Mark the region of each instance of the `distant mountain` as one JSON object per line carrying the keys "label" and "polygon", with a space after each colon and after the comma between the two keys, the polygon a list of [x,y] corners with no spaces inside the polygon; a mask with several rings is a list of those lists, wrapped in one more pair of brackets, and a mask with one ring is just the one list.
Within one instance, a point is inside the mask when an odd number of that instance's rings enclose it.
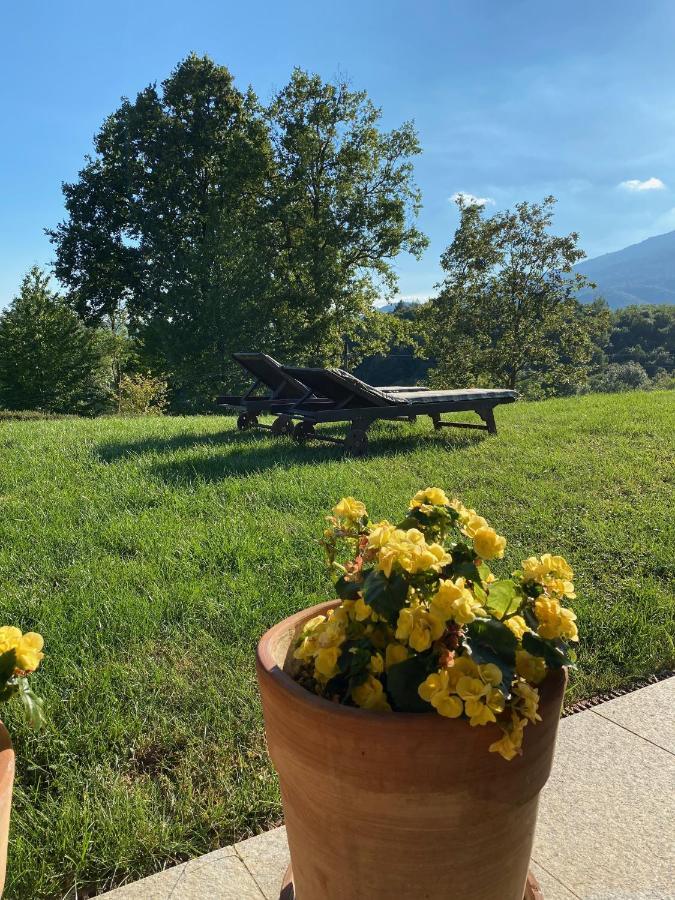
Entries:
{"label": "distant mountain", "polygon": [[377,307],[377,310],[380,312],[390,313],[397,309],[401,304],[405,307],[419,305],[417,301],[410,301],[403,300],[387,304]]}
{"label": "distant mountain", "polygon": [[585,291],[580,296],[584,301],[601,294],[611,307],[618,308],[633,304],[675,304],[675,230],[627,247],[621,250],[581,262],[574,268],[597,284],[597,289],[592,292]]}

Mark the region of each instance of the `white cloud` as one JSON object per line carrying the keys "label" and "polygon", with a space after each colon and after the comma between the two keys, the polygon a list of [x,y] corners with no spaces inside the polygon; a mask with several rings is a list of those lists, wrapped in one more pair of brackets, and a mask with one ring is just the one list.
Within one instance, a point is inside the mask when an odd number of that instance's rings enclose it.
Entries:
{"label": "white cloud", "polygon": [[470,193],[464,191],[460,191],[453,194],[450,198],[451,201],[455,203],[461,202],[467,206],[477,206],[482,207],[486,205],[494,205],[495,203],[494,199],[487,197],[478,197]]}
{"label": "white cloud", "polygon": [[640,191],[661,190],[665,190],[666,186],[661,179],[655,177],[651,177],[643,181],[636,179],[627,180],[620,183],[619,187],[626,190],[634,192]]}

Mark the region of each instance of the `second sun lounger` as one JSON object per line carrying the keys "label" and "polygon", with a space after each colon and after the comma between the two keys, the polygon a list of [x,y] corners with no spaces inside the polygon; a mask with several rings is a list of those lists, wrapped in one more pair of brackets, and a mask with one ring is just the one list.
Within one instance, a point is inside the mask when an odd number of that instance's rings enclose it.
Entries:
{"label": "second sun lounger", "polygon": [[[344,445],[345,449],[353,455],[361,455],[367,448],[367,429],[375,419],[389,419],[410,420],[419,415],[427,415],[433,420],[434,428],[455,427],[485,430],[492,434],[497,432],[493,408],[500,404],[513,402],[519,397],[516,391],[504,389],[463,389],[438,391],[411,389],[392,391],[386,388],[376,388],[339,369],[327,369],[283,367],[286,374],[307,385],[308,390],[326,397],[333,401],[331,406],[320,409],[304,409],[301,401],[290,413],[301,420],[294,426],[293,437],[301,443],[314,438]],[[315,425],[324,422],[349,422],[349,427],[344,441],[315,431]],[[442,413],[473,411],[483,420],[483,425],[441,420]]]}

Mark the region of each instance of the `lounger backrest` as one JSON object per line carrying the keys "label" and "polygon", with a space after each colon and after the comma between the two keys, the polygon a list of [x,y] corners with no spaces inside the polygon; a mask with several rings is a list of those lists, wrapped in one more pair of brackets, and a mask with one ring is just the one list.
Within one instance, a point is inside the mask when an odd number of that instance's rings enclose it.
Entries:
{"label": "lounger backrest", "polygon": [[306,386],[288,373],[276,360],[264,353],[242,353],[238,352],[232,354],[233,359],[249,371],[255,379],[269,387],[275,399],[294,399],[304,396],[307,392]]}
{"label": "lounger backrest", "polygon": [[394,405],[404,405],[407,401],[388,394],[364,382],[352,375],[340,369],[334,368],[323,369],[311,368],[284,367],[285,372],[301,381],[315,392],[334,400],[337,406],[343,409],[377,407],[386,407]]}

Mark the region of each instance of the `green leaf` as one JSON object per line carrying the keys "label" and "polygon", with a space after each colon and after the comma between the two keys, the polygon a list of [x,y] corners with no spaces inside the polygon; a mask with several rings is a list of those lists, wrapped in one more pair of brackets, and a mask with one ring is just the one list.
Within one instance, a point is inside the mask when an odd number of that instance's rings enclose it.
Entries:
{"label": "green leaf", "polygon": [[452,565],[453,574],[455,577],[462,576],[474,582],[480,583],[480,574],[474,563],[464,560]]}
{"label": "green leaf", "polygon": [[515,654],[518,644],[516,637],[504,623],[496,619],[490,618],[479,618],[467,626],[467,633],[472,649],[477,643],[489,648],[507,663],[511,664],[515,663]]}
{"label": "green leaf", "polygon": [[522,594],[519,586],[512,580],[506,579],[493,582],[489,587],[487,604],[489,608],[499,614],[499,618],[503,619],[507,616],[509,612],[513,612],[520,605],[522,598]]}
{"label": "green leaf", "polygon": [[336,592],[339,598],[343,600],[353,600],[357,599],[363,587],[362,580],[356,581],[347,580],[343,574],[335,583]]}
{"label": "green leaf", "polygon": [[543,658],[548,666],[552,668],[560,668],[565,665],[571,665],[573,661],[568,654],[568,647],[561,641],[553,641],[545,639],[531,632],[526,632],[522,638],[522,644],[524,649],[531,654]]}
{"label": "green leaf", "polygon": [[29,724],[32,728],[36,729],[45,724],[46,718],[43,709],[44,701],[35,695],[29,685],[28,681],[24,676],[18,679],[19,692],[20,697],[24,705]]}
{"label": "green leaf", "polygon": [[408,591],[408,584],[405,578],[399,574],[395,574],[388,578],[380,570],[370,570],[364,581],[364,598],[366,603],[371,606],[376,613],[384,617],[392,626],[396,626],[399,612],[405,604]]}
{"label": "green leaf", "polygon": [[395,664],[387,672],[387,691],[395,711],[408,712],[430,712],[433,708],[418,695],[418,687],[435,668],[436,656],[430,652],[412,656],[400,663]]}
{"label": "green leaf", "polygon": [[477,568],[482,582],[487,582],[487,578],[492,574],[490,569],[485,562],[481,562],[481,564]]}

